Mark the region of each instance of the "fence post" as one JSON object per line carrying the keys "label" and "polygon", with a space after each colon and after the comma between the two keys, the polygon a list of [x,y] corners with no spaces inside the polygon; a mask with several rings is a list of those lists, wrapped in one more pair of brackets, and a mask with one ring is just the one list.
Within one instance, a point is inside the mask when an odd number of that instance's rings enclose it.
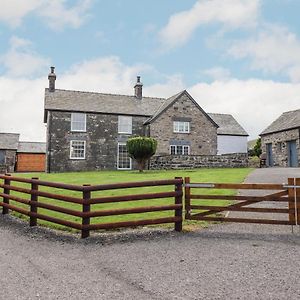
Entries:
{"label": "fence post", "polygon": [[189,184],[190,184],[190,177],[185,177],[185,199],[184,197],[185,201],[185,218],[188,219],[189,219],[190,215],[190,209],[191,211],[190,207],[191,203],[190,192],[190,187],[186,185]]}
{"label": "fence post", "polygon": [[[175,192],[177,192],[180,194],[176,196],[175,197],[175,204],[183,204],[183,179],[180,177],[175,177],[175,179],[179,179],[181,180],[180,183],[176,183],[175,186]],[[182,230],[182,211],[183,213],[182,206],[178,209],[175,209],[175,217],[180,217],[180,221],[176,221],[175,224],[175,231],[181,232]]]}
{"label": "fence post", "polygon": [[[288,203],[289,211],[289,223],[290,221],[291,225],[295,225],[296,224],[295,221],[296,220],[295,217],[296,212],[295,205],[295,198],[294,200],[295,195],[294,188],[289,187],[288,190],[288,196],[290,199]],[[295,185],[295,181],[294,178],[288,178],[288,185],[291,186]]]}
{"label": "fence post", "polygon": [[[86,202],[88,202],[89,199],[90,201],[91,196],[91,192],[89,191],[84,190],[83,193],[83,199],[82,212],[85,213],[90,212],[90,204]],[[90,231],[89,229],[85,229],[83,228],[81,232],[81,238],[86,238],[90,236]],[[82,225],[90,225],[90,217],[83,216],[82,219]],[[89,185],[83,185],[84,187],[87,186],[91,186]]]}
{"label": "fence post", "polygon": [[[37,204],[38,200],[38,195],[33,192],[38,191],[38,183],[31,183],[31,197],[30,212],[36,214],[37,212],[37,206],[33,204]],[[37,226],[37,217],[35,216],[30,215],[30,226]],[[40,178],[34,177],[33,176],[32,180],[37,180]]]}
{"label": "fence post", "polygon": [[[9,214],[9,211],[8,207],[5,207],[3,206],[2,214]],[[4,188],[3,193],[7,195],[11,194],[10,193],[10,189],[8,188]],[[11,180],[9,179],[4,179],[4,185],[8,185],[9,186],[11,182]],[[9,199],[3,197],[3,203],[9,204]],[[5,176],[11,176],[11,174],[5,174]]]}

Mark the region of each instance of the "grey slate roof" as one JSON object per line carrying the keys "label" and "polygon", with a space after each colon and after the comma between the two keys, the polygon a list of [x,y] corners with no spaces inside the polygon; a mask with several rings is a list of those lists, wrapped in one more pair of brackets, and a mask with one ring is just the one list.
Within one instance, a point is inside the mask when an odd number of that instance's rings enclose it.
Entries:
{"label": "grey slate roof", "polygon": [[10,133],[0,133],[0,149],[5,150],[17,150],[18,146],[19,138],[20,134]]}
{"label": "grey slate roof", "polygon": [[271,133],[283,131],[296,128],[300,128],[300,109],[298,110],[297,110],[285,112],[278,118],[267,127],[260,135],[263,135]]}
{"label": "grey slate roof", "polygon": [[46,153],[46,143],[40,142],[19,142],[17,152],[20,153]]}
{"label": "grey slate roof", "polygon": [[232,115],[228,114],[208,113],[208,115],[220,126],[217,130],[217,134],[222,135],[231,135],[248,136],[248,134],[244,129],[235,119]]}
{"label": "grey slate roof", "polygon": [[122,114],[147,116],[150,118],[144,123],[147,124],[153,121],[178,99],[181,95],[186,94],[212,123],[218,128],[218,134],[237,135],[249,136],[247,133],[231,115],[221,114],[207,114],[189,94],[186,90],[180,92],[166,99],[164,98],[144,97],[140,100],[134,96],[113,94],[108,94],[92,92],[86,92],[67,90],[56,89],[55,92],[49,92],[48,87],[45,91],[45,115],[44,122],[46,122],[46,111],[51,110],[89,112],[115,114]]}
{"label": "grey slate roof", "polygon": [[50,92],[47,88],[45,91],[45,110],[59,110],[68,111],[93,112],[115,114],[141,115],[144,116],[152,116],[155,112],[162,104],[166,99],[162,98],[144,97],[140,100],[133,96],[123,95],[107,94],[92,92],[85,92],[55,89],[55,92]]}

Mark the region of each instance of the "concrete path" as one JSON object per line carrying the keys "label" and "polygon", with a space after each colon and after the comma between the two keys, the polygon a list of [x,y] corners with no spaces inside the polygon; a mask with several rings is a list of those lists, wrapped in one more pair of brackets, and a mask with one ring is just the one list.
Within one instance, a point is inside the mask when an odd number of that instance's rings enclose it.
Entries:
{"label": "concrete path", "polygon": [[[94,235],[89,239],[81,240],[74,236],[55,232],[41,228],[29,228],[27,224],[0,214],[0,299],[155,299],[281,299],[300,299],[300,282],[299,278],[300,262],[300,234],[292,234],[289,226],[254,225],[248,224],[221,224],[191,233],[176,233],[168,231],[151,231],[147,229],[100,235]],[[287,176],[300,176],[299,169],[264,169],[253,172],[246,182],[284,182]]]}

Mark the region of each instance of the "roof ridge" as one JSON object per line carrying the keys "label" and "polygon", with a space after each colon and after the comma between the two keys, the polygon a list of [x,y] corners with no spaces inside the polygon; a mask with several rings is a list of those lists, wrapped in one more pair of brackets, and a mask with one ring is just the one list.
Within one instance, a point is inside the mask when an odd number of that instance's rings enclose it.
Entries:
{"label": "roof ridge", "polygon": [[300,111],[300,109],[295,109],[297,110],[286,111],[281,114],[285,114],[295,112]]}
{"label": "roof ridge", "polygon": [[[108,93],[95,92],[87,91],[72,90],[62,89],[55,89],[58,91],[64,91],[69,92],[82,93],[97,94],[111,96],[117,96],[132,97],[136,97],[133,95],[118,94]],[[141,98],[147,98],[158,99],[165,100],[168,98],[156,97],[144,96]],[[47,87],[45,90],[49,90]]]}
{"label": "roof ridge", "polygon": [[229,115],[233,117],[233,115],[228,113],[212,113],[208,112],[207,114],[221,115]]}

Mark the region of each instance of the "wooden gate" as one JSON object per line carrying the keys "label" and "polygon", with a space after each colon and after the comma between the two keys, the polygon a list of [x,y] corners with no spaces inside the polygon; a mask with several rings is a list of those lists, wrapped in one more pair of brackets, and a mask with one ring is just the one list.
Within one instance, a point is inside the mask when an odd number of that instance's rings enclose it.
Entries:
{"label": "wooden gate", "polygon": [[[230,222],[288,225],[300,225],[300,178],[288,178],[288,184],[244,184],[222,183],[191,183],[189,177],[185,177],[185,218],[191,220],[217,221]],[[225,190],[249,190],[246,195],[228,195],[224,195]],[[260,196],[251,196],[251,190],[257,190],[264,191],[264,195]],[[242,216],[236,216],[236,213],[227,217],[223,212],[242,212]],[[269,207],[257,207],[249,206],[258,203],[268,203]],[[201,194],[193,192],[197,189],[203,190]],[[273,214],[267,219],[264,214]],[[217,205],[212,204],[217,201],[219,201]],[[261,213],[264,217],[258,217]],[[279,216],[275,219],[273,215]]]}

